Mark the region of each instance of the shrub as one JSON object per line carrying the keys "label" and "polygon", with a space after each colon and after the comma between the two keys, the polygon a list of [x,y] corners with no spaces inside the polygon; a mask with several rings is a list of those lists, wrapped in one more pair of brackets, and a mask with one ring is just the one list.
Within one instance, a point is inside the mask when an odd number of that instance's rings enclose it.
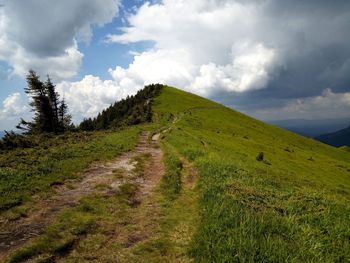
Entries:
{"label": "shrub", "polygon": [[1,141],[0,139],[0,149],[3,150],[10,150],[16,148],[28,148],[33,146],[33,144],[31,140],[27,137],[23,135],[19,134],[16,133],[12,131],[10,132],[5,131],[5,135]]}
{"label": "shrub", "polygon": [[263,161],[264,159],[264,153],[262,152],[258,152],[260,153],[256,156],[256,160],[259,161]]}

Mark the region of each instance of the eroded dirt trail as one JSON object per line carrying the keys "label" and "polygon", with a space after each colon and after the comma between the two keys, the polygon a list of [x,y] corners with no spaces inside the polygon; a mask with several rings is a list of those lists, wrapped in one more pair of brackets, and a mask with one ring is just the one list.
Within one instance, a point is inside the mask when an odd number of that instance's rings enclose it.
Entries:
{"label": "eroded dirt trail", "polygon": [[[154,136],[149,140],[149,132],[142,132],[140,136],[139,142],[135,150],[124,154],[112,161],[102,164],[96,165],[82,174],[79,180],[72,180],[67,182],[63,185],[56,186],[53,194],[47,199],[34,202],[31,209],[27,212],[26,216],[14,221],[4,221],[0,223],[0,261],[12,251],[22,245],[30,239],[43,233],[45,229],[54,219],[57,214],[63,209],[69,207],[73,207],[78,204],[79,200],[83,197],[95,192],[103,193],[107,195],[112,194],[117,191],[120,185],[131,181],[140,185],[139,189],[137,193],[135,202],[140,203],[158,184],[165,171],[163,160],[163,155],[157,141],[159,136]],[[135,176],[134,170],[137,164],[137,157],[143,155],[148,155],[149,159],[145,165],[142,178]]]}

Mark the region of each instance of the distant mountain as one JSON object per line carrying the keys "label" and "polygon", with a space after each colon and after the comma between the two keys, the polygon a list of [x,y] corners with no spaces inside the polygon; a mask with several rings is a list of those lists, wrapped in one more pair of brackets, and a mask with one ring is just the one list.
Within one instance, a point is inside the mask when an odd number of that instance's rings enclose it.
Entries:
{"label": "distant mountain", "polygon": [[276,121],[270,121],[269,123],[291,131],[307,137],[316,137],[321,135],[335,132],[345,128],[350,124],[350,118],[343,118],[341,119],[318,119],[314,120],[300,119],[280,120]]}
{"label": "distant mountain", "polygon": [[0,139],[3,138],[4,134],[5,136],[5,131],[0,131]]}
{"label": "distant mountain", "polygon": [[344,146],[350,146],[350,126],[347,128],[343,129],[336,132],[326,134],[318,136],[314,139],[316,139],[323,142],[337,147]]}

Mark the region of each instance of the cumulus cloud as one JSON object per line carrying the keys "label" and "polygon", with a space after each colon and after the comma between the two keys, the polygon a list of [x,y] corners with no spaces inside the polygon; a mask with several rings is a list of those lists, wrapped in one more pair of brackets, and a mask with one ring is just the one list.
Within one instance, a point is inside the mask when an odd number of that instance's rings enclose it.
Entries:
{"label": "cumulus cloud", "polygon": [[74,113],[73,117],[74,117],[73,121],[76,123],[87,117],[94,117],[103,109],[107,107],[114,102],[136,93],[136,92],[143,87],[137,85],[132,79],[122,78],[122,80],[102,80],[98,77],[90,75],[86,75],[81,81],[73,82],[63,81],[57,85],[57,89],[60,94],[66,101],[69,107],[70,111]]}
{"label": "cumulus cloud", "polygon": [[52,74],[53,78],[57,80],[68,79],[76,75],[82,62],[83,54],[78,50],[77,41],[89,41],[91,34],[91,27],[95,25],[100,26],[112,21],[113,17],[117,14],[119,5],[119,0],[107,0],[102,2],[97,0],[77,0],[73,1],[69,0],[54,1],[38,0],[2,0],[0,10],[0,60],[6,61],[13,69],[13,73],[23,76],[31,68],[44,75],[48,73]]}
{"label": "cumulus cloud", "polygon": [[23,99],[21,97],[20,93],[14,93],[10,95],[3,101],[3,106],[0,110],[0,120],[4,121],[2,120],[17,118],[19,114],[21,114],[27,111],[28,111],[28,107],[23,103]]}
{"label": "cumulus cloud", "polygon": [[[134,92],[147,84],[156,82],[169,84],[201,95],[214,98],[247,112],[253,112],[258,107],[267,109],[273,105],[284,108],[283,103],[287,102],[290,108],[295,99],[301,99],[304,105],[309,104],[314,108],[313,100],[301,98],[315,98],[324,87],[331,87],[335,95],[347,91],[350,79],[348,74],[350,51],[348,44],[350,36],[347,26],[350,21],[350,5],[348,1],[337,1],[333,4],[326,1],[314,1],[302,2],[273,0],[265,1],[214,0],[206,1],[163,0],[144,3],[127,16],[127,25],[121,29],[121,34],[109,34],[106,38],[106,42],[127,44],[148,41],[153,42],[153,47],[142,52],[132,54],[134,58],[132,63],[126,67],[117,66],[109,71],[113,79],[106,81],[94,77],[95,81],[90,81],[88,85],[96,85],[97,89],[85,87],[87,81],[91,76],[79,82],[65,84],[65,95],[70,98],[72,105],[78,105],[75,109],[85,116],[92,115],[123,95]],[[102,96],[104,88],[115,93],[109,98]],[[101,91],[101,95],[95,94],[95,90]],[[89,99],[89,90],[93,99]],[[285,108],[282,112],[288,113]]]}
{"label": "cumulus cloud", "polygon": [[121,81],[125,78],[132,79],[141,85],[153,83],[164,83],[173,84],[181,87],[191,80],[193,68],[190,63],[190,55],[185,49],[177,49],[175,50],[150,50],[134,56],[134,60],[127,69],[117,66],[114,70],[110,68],[109,72],[116,80]]}
{"label": "cumulus cloud", "polygon": [[[153,49],[136,56],[134,61],[126,71],[130,71],[130,74],[145,75],[143,80],[155,82],[160,79],[165,82],[209,97],[214,89],[240,92],[263,88],[269,79],[269,73],[274,63],[275,53],[274,49],[257,40],[246,38],[246,32],[251,30],[257,16],[255,7],[231,1],[177,1],[167,0],[160,3],[151,5],[147,2],[128,18],[130,26],[122,29],[124,33],[120,35],[107,35],[107,42],[129,43],[143,41],[154,41],[155,45]],[[152,65],[151,76],[136,71],[147,70],[143,65]],[[248,15],[252,19],[245,19]]]}
{"label": "cumulus cloud", "polygon": [[213,63],[200,66],[198,75],[195,74],[198,68],[191,64],[191,55],[185,49],[170,50],[158,49],[140,53],[135,55],[133,63],[126,69],[119,66],[108,70],[111,76],[111,80],[102,80],[98,77],[90,75],[84,77],[82,80],[74,82],[65,81],[57,85],[60,94],[64,96],[70,106],[71,110],[76,114],[76,119],[84,117],[92,117],[115,101],[124,98],[128,95],[134,94],[146,85],[153,83],[161,83],[173,85],[179,87],[185,87],[189,90],[202,95],[207,95],[211,93],[212,87],[219,86],[228,91],[232,90],[240,92],[249,89],[258,89],[264,86],[268,78],[268,74],[266,70],[266,64],[270,63],[274,55],[272,51],[265,49],[262,45],[258,45],[248,53],[243,53],[230,64],[225,66],[219,66]]}
{"label": "cumulus cloud", "polygon": [[305,119],[345,118],[349,117],[350,107],[350,92],[340,93],[336,93],[329,89],[325,89],[320,95],[316,96],[297,99],[290,100],[284,107],[272,107],[259,110],[251,113],[258,117],[271,120],[286,119],[296,119],[301,117]]}
{"label": "cumulus cloud", "polygon": [[[48,71],[56,73],[54,81],[65,80],[57,85],[60,92],[67,100],[75,119],[93,116],[113,102],[137,91],[147,84],[156,82],[172,85],[208,97],[215,98],[221,102],[265,119],[274,116],[279,119],[284,113],[287,117],[310,112],[310,116],[336,116],[336,110],[345,114],[347,107],[343,99],[349,91],[350,42],[350,2],[339,0],[282,1],[276,0],[259,1],[225,0],[171,0],[149,1],[127,13],[125,27],[119,29],[119,33],[106,35],[106,42],[126,45],[145,41],[153,44],[151,48],[138,52],[130,53],[134,60],[126,67],[117,66],[108,70],[111,76],[110,80],[103,80],[97,76],[88,75],[79,81],[66,81],[76,74],[82,62],[83,55],[78,49],[78,41],[88,41],[91,36],[91,26],[109,23],[118,11],[119,0],[100,1],[96,0],[65,0],[53,2],[42,0],[0,0],[5,6],[0,8],[0,60],[6,60],[13,68],[15,73],[23,75],[29,67],[37,69],[42,76]],[[332,88],[326,93],[319,95],[327,87]],[[327,112],[326,107],[333,109]],[[280,115],[273,113],[278,110]]]}
{"label": "cumulus cloud", "polygon": [[251,48],[250,48],[245,45],[246,51],[237,52],[235,57],[232,59],[232,63],[224,66],[217,65],[213,63],[202,65],[199,70],[199,74],[195,77],[193,82],[187,87],[191,90],[198,93],[202,93],[208,95],[212,89],[221,88],[227,91],[243,92],[245,91],[259,89],[265,87],[269,79],[269,70],[272,64],[274,57],[274,51],[266,48],[261,44],[258,44]]}
{"label": "cumulus cloud", "polygon": [[[186,84],[191,77],[190,68],[183,67],[188,61],[188,54],[182,54],[181,50],[174,51],[157,50],[136,54],[133,61],[126,70],[119,66],[109,69],[111,79],[107,80],[103,80],[97,76],[87,75],[82,80],[73,82],[69,81],[63,81],[57,85],[57,89],[61,95],[65,98],[72,112],[74,112],[75,122],[79,121],[83,118],[96,116],[100,111],[116,101],[124,98],[135,93],[146,85],[153,83],[167,83],[171,79],[173,84],[180,87]],[[167,67],[171,64],[171,70]]]}
{"label": "cumulus cloud", "polygon": [[[350,52],[348,44],[350,37],[348,26],[350,22],[350,5],[348,1],[336,1],[331,3],[326,1],[313,1],[303,2],[270,0],[266,1],[240,1],[222,0],[202,1],[164,0],[153,3],[147,2],[127,18],[128,25],[122,29],[122,34],[108,34],[106,41],[110,43],[135,43],[143,41],[154,41],[154,48],[136,56],[131,66],[125,70],[142,77],[142,72],[135,73],[135,69],[144,70],[138,63],[154,65],[152,73],[153,78],[146,76],[147,81],[162,79],[168,83],[202,95],[211,96],[224,91],[237,92],[257,91],[266,88],[270,90],[269,96],[282,97],[299,97],[316,95],[323,86],[330,86],[337,91],[344,91],[350,78],[347,74],[338,73],[347,71]],[[171,62],[176,58],[176,66]],[[164,72],[173,72],[173,74],[164,74]]]}

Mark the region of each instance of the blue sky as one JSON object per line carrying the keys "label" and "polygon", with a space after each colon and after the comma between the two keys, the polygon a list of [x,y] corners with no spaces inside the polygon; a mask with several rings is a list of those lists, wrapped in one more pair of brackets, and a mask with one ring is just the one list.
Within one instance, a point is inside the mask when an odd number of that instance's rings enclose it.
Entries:
{"label": "blue sky", "polygon": [[[135,51],[139,52],[145,49],[146,44],[142,43],[138,43],[129,45],[121,44],[109,44],[104,41],[107,34],[119,32],[121,27],[125,26],[123,20],[126,12],[130,11],[134,6],[138,6],[142,3],[136,0],[122,1],[123,8],[120,12],[120,16],[115,16],[112,21],[102,26],[92,26],[93,34],[89,42],[78,42],[79,49],[84,55],[83,62],[76,76],[71,80],[78,80],[89,74],[100,76],[101,78],[106,79],[111,78],[108,73],[108,69],[116,66],[116,64],[126,67],[132,62],[133,58],[129,53],[129,51]],[[9,95],[14,92],[22,92],[26,84],[25,79],[21,76],[15,75],[10,77],[7,73],[11,71],[11,66],[5,61],[0,61],[0,100],[2,101]]]}
{"label": "blue sky", "polygon": [[84,55],[83,63],[79,73],[76,78],[80,79],[89,74],[100,76],[101,78],[106,79],[111,78],[107,70],[116,66],[117,64],[123,67],[127,67],[133,60],[133,56],[129,52],[131,51],[140,52],[150,47],[150,44],[144,43],[118,44],[120,43],[106,43],[105,39],[108,34],[121,32],[120,28],[126,26],[125,20],[128,13],[142,4],[142,1],[134,0],[122,1],[122,7],[119,16],[114,17],[112,22],[108,23],[101,27],[97,26],[93,26],[93,35],[89,43],[84,43],[86,42],[79,43],[79,49]]}
{"label": "blue sky", "polygon": [[155,82],[169,84],[214,100],[263,120],[342,118],[349,117],[350,101],[350,50],[349,43],[350,1],[288,1],[192,0],[135,1],[105,0],[102,5],[100,0],[66,0],[51,2],[44,0],[0,0],[0,129],[12,129],[21,117],[30,118],[28,100],[23,91],[25,84],[25,74],[31,67],[43,77],[49,73],[57,85],[60,95],[66,99],[75,123],[86,117],[92,117],[111,103],[137,91],[147,84]]}

